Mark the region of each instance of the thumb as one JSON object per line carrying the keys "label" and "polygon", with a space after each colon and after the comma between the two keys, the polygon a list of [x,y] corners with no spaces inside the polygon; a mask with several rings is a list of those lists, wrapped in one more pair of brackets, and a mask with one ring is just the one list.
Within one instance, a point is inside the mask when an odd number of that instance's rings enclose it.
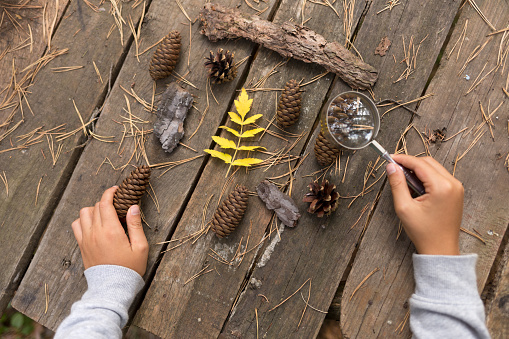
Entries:
{"label": "thumb", "polygon": [[402,207],[406,205],[413,200],[406,182],[406,179],[402,170],[396,165],[390,162],[386,167],[386,172],[387,172],[390,185],[392,192],[395,209],[396,211],[401,210]]}
{"label": "thumb", "polygon": [[140,209],[138,205],[132,205],[129,209],[126,216],[126,220],[127,228],[132,248],[139,249],[147,247],[148,243],[146,237],[144,233],[143,228],[141,221]]}

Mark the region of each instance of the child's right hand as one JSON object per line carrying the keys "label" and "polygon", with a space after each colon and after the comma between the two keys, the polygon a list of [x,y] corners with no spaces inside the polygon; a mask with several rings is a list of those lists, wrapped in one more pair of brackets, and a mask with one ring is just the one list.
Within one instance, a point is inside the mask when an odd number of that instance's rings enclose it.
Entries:
{"label": "child's right hand", "polygon": [[388,164],[386,168],[393,196],[395,210],[402,223],[407,234],[415,246],[419,254],[440,255],[459,255],[459,235],[463,209],[463,203],[464,189],[460,181],[454,178],[444,167],[431,157],[419,158],[406,155],[393,155],[394,160],[400,164],[414,171],[417,176],[424,184],[426,194],[416,198],[412,198],[403,173],[401,169],[393,164]]}
{"label": "child's right hand", "polygon": [[113,204],[113,197],[118,187],[115,186],[105,191],[100,202],[96,203],[94,207],[87,207],[80,210],[80,218],[76,220],[72,223],[72,228],[80,248],[85,269],[98,265],[114,265],[123,266],[131,269],[143,276],[146,270],[149,246],[142,227],[139,205],[134,205],[129,208],[126,218],[127,227],[129,235],[128,238],[119,220]]}

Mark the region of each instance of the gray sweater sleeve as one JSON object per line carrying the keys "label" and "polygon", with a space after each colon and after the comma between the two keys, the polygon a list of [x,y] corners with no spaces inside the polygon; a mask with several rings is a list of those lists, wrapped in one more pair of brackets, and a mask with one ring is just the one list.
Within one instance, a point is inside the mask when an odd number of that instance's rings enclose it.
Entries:
{"label": "gray sweater sleeve", "polygon": [[414,254],[413,258],[416,287],[415,292],[410,299],[410,325],[414,338],[460,338],[464,339],[473,338],[490,338],[485,322],[484,307],[477,290],[475,266],[477,258],[476,254],[456,256],[422,255]]}
{"label": "gray sweater sleeve", "polygon": [[122,337],[122,327],[128,322],[128,309],[133,301],[136,294],[140,291],[144,284],[142,277],[136,272],[128,268],[114,265],[98,265],[88,269],[84,272],[88,285],[88,289],[83,295],[81,299],[73,304],[70,315],[60,324],[55,335],[54,339],[99,338],[109,339]]}

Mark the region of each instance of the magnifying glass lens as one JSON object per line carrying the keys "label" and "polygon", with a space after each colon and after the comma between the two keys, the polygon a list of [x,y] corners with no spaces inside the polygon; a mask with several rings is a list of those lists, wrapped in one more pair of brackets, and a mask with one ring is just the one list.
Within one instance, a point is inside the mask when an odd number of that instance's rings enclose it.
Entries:
{"label": "magnifying glass lens", "polygon": [[346,92],[333,99],[328,108],[327,113],[327,124],[330,135],[340,144],[345,147],[353,149],[361,148],[367,145],[376,135],[374,114],[377,114],[376,107],[373,107],[373,103],[367,100],[364,96],[354,92]]}

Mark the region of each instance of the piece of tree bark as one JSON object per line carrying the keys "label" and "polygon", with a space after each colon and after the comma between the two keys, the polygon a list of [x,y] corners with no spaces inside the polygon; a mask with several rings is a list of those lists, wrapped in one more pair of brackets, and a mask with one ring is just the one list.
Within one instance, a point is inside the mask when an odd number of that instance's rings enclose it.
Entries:
{"label": "piece of tree bark", "polygon": [[308,63],[316,63],[335,73],[354,89],[367,89],[374,85],[378,76],[377,70],[357,57],[337,42],[328,42],[324,37],[308,28],[294,23],[288,22],[278,25],[254,15],[248,15],[234,9],[229,9],[217,4],[206,3],[200,14],[202,26],[201,33],[207,36],[212,41],[226,38],[233,39],[241,37],[246,38],[267,48],[276,51],[284,57],[292,57]]}
{"label": "piece of tree bark", "polygon": [[174,82],[172,82],[163,94],[157,112],[157,120],[154,125],[154,133],[159,139],[162,145],[162,147],[166,152],[171,153],[178,144],[184,133],[184,121],[188,111],[191,107],[193,102],[193,96]]}
{"label": "piece of tree bark", "polygon": [[273,184],[266,180],[263,180],[256,188],[259,197],[266,205],[269,210],[274,210],[282,223],[289,227],[295,227],[299,218],[301,216],[297,207],[293,199],[279,190],[276,185]]}

